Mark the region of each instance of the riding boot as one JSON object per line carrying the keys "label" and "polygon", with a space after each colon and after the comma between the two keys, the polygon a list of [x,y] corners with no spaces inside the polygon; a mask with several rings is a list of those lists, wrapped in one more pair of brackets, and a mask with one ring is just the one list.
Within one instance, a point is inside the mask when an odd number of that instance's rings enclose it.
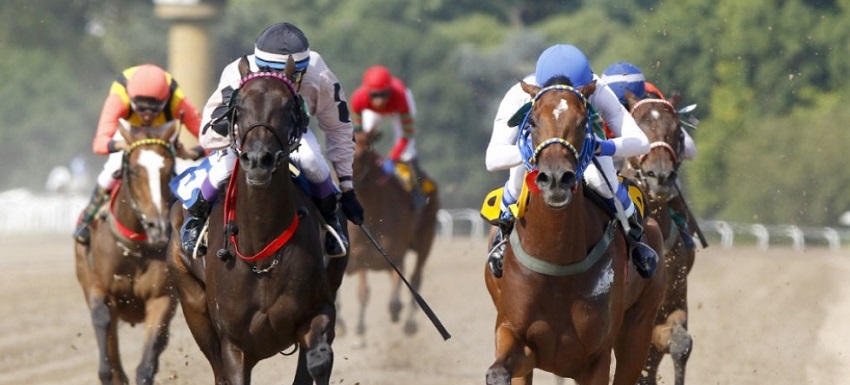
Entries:
{"label": "riding boot", "polygon": [[108,200],[109,194],[109,190],[96,185],[94,190],[87,205],[83,210],[76,228],[73,234],[74,239],[78,242],[84,245],[88,245],[90,241],[90,229],[89,227],[101,205]]}
{"label": "riding boot", "polygon": [[[191,206],[186,209],[186,216],[181,227],[181,243],[183,251],[190,256],[194,256],[196,246],[198,242],[202,228],[207,220],[212,208],[212,203],[206,200],[202,194],[198,194],[197,199]],[[206,248],[203,246],[197,250],[199,255],[206,254]]]}
{"label": "riding boot", "polygon": [[626,240],[629,247],[629,254],[631,259],[634,264],[636,269],[641,277],[646,278],[650,278],[654,273],[658,260],[658,256],[654,249],[650,247],[643,242],[643,230],[639,216],[640,214],[636,212],[628,220],[630,228],[626,237]]}
{"label": "riding boot", "polygon": [[685,246],[688,250],[694,250],[696,246],[688,224],[687,215],[684,211],[684,202],[682,196],[677,196],[669,201],[670,213],[671,218],[675,223],[678,229],[683,242]]}
{"label": "riding boot", "polygon": [[335,234],[330,231],[327,232],[324,242],[325,252],[328,257],[340,257],[346,255],[349,246],[349,242],[342,227],[337,214],[337,200],[336,195],[332,194],[326,197],[318,199],[314,198],[315,203],[326,224],[330,226]]}
{"label": "riding boot", "polygon": [[427,205],[428,201],[427,197],[422,188],[422,178],[420,177],[422,174],[418,167],[418,162],[410,161],[411,162],[406,162],[410,173],[411,185],[411,196],[414,210],[418,210]]}
{"label": "riding boot", "polygon": [[501,278],[503,273],[503,259],[505,250],[509,235],[513,228],[514,218],[512,215],[503,215],[500,216],[500,222],[498,226],[498,230],[495,235],[491,244],[487,262],[488,267],[492,275],[496,278]]}

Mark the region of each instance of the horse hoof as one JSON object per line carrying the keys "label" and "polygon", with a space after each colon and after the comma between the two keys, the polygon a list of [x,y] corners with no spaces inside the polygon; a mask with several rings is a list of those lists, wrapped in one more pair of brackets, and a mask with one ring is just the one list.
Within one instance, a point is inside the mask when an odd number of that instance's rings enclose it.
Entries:
{"label": "horse hoof", "polygon": [[330,378],[330,374],[333,364],[333,352],[330,345],[323,342],[314,347],[308,351],[306,356],[307,362],[307,369],[317,384],[327,384]]}
{"label": "horse hoof", "polygon": [[402,304],[398,301],[394,301],[390,303],[389,308],[390,313],[391,317],[391,321],[396,324],[400,319],[400,315],[402,308]]}
{"label": "horse hoof", "polygon": [[418,328],[417,323],[411,320],[408,320],[405,324],[404,329],[404,333],[409,336],[413,335],[417,332]]}
{"label": "horse hoof", "polygon": [[507,369],[502,367],[498,367],[494,368],[492,367],[487,371],[486,378],[486,385],[511,385],[511,376]]}

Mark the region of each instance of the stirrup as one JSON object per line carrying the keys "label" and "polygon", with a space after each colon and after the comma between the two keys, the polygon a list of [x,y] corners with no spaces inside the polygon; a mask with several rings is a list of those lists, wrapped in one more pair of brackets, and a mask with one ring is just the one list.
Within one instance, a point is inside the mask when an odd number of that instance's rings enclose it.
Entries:
{"label": "stirrup", "polygon": [[508,236],[504,235],[500,229],[496,237],[502,238],[497,240],[493,237],[495,242],[492,246],[488,254],[487,265],[492,275],[496,278],[501,278],[503,274],[503,261],[506,245],[508,240]]}
{"label": "stirrup", "polygon": [[[347,242],[344,241],[341,234],[339,234],[330,224],[324,224],[326,231],[327,229],[327,234],[332,237],[335,242],[340,246],[341,253],[330,254],[325,246],[325,250],[327,257],[334,258],[344,257],[347,253],[347,249],[348,247]],[[325,245],[327,245],[327,238],[325,241]]]}
{"label": "stirrup", "polygon": [[658,254],[650,247],[644,243],[640,242],[635,242],[629,249],[630,258],[638,273],[642,277],[646,279],[650,278],[653,276],[657,266],[658,258]]}

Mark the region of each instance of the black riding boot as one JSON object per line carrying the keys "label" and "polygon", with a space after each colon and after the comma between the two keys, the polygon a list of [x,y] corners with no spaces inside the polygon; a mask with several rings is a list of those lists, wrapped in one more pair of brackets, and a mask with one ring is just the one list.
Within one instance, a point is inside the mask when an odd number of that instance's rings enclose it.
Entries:
{"label": "black riding boot", "polygon": [[320,213],[325,221],[333,230],[338,235],[339,240],[329,231],[326,235],[324,242],[325,252],[328,257],[340,257],[346,255],[349,246],[350,245],[337,215],[337,200],[336,195],[332,194],[324,198],[318,199],[313,199]]}
{"label": "black riding boot", "polygon": [[94,218],[95,215],[103,203],[108,200],[109,194],[109,190],[96,185],[94,190],[87,205],[83,210],[78,224],[73,234],[74,239],[81,244],[86,245],[90,242],[90,230],[89,226]]}
{"label": "black riding boot", "polygon": [[491,248],[488,257],[487,265],[492,275],[497,278],[501,278],[503,271],[503,259],[505,250],[509,235],[513,228],[513,219],[499,223],[499,228],[495,235],[491,244]]}
{"label": "black riding boot", "polygon": [[627,243],[629,247],[629,251],[630,257],[641,277],[646,278],[650,278],[654,273],[658,260],[658,256],[654,249],[650,247],[643,242],[643,229],[639,218],[639,214],[635,213],[628,219],[630,229],[626,237]]}
{"label": "black riding boot", "polygon": [[[212,203],[206,200],[202,194],[198,194],[197,200],[186,210],[186,216],[181,227],[181,242],[183,251],[189,256],[193,256],[202,229],[211,211]],[[206,248],[198,249],[198,255],[206,254]]]}

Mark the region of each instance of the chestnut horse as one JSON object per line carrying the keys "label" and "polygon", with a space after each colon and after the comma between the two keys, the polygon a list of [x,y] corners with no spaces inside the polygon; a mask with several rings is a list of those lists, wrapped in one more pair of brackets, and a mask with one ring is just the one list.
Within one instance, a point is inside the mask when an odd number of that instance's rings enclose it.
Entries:
{"label": "chestnut horse", "polygon": [[669,354],[673,360],[676,385],[683,385],[687,360],[692,350],[692,338],[687,329],[688,302],[687,297],[688,276],[694,264],[696,250],[687,248],[681,238],[679,230],[672,217],[670,201],[678,196],[677,174],[684,148],[684,137],[676,107],[681,95],[675,93],[669,100],[659,99],[639,99],[633,95],[627,95],[631,113],[651,142],[651,152],[625,163],[624,174],[632,174],[648,193],[648,205],[651,217],[659,223],[664,239],[665,262],[668,275],[665,298],[660,307],[656,319],[652,342],[644,373],[639,383],[643,385],[655,385],[659,365],[664,355]]}
{"label": "chestnut horse", "polygon": [[[528,121],[531,125],[530,143],[534,153],[525,159],[536,168],[531,173],[535,191],[530,194],[525,213],[517,221],[505,250],[503,276],[497,279],[484,268],[485,281],[497,311],[495,327],[495,361],[488,369],[485,380],[488,385],[531,384],[535,368],[574,380],[581,385],[608,385],[613,351],[616,356],[614,385],[634,385],[646,360],[655,314],[662,299],[666,272],[660,267],[650,279],[641,278],[629,261],[624,234],[619,228],[620,223],[586,194],[581,175],[592,159],[595,146],[592,138],[587,99],[595,90],[595,82],[578,89],[569,86],[566,78],[555,78],[562,83],[543,88],[522,82],[522,89],[534,99]],[[660,255],[661,239],[657,225],[650,219],[645,224],[645,239]]]}
{"label": "chestnut horse", "polygon": [[292,384],[329,384],[333,361],[332,345],[336,313],[333,301],[344,273],[346,257],[332,259],[330,264],[324,259],[320,215],[310,199],[291,177],[289,165],[291,152],[299,142],[303,125],[300,99],[293,85],[294,63],[291,58],[284,72],[250,72],[247,60],[244,56],[238,64],[242,79],[231,108],[235,148],[226,149],[240,154],[222,203],[215,206],[210,215],[207,252],[193,259],[182,254],[178,229],[184,212],[180,206],[174,205],[172,221],[175,230],[169,251],[169,268],[174,278],[184,315],[195,340],[211,365],[215,384],[250,384],[252,368],[260,361],[282,352],[289,354],[299,351],[296,373]]}
{"label": "chestnut horse", "polygon": [[[435,237],[439,201],[437,187],[430,180],[423,184],[428,203],[418,211],[413,207],[411,193],[405,190],[400,181],[392,175],[386,175],[379,164],[383,159],[372,147],[379,138],[378,130],[367,132],[363,131],[355,133],[354,175],[356,192],[364,208],[366,226],[372,230],[383,248],[397,267],[404,272],[405,256],[408,250],[414,251],[416,257],[410,281],[414,290],[418,291],[421,285],[423,269],[431,250]],[[360,304],[356,333],[362,337],[365,333],[365,313],[369,295],[367,276],[369,270],[389,272],[392,282],[392,290],[389,308],[392,322],[398,322],[403,305],[400,298],[401,280],[365,235],[357,229],[356,225],[349,223],[351,251],[347,274],[356,274],[359,280],[358,297]],[[414,317],[418,306],[412,298],[404,328],[405,333],[412,334],[418,329]]]}
{"label": "chestnut horse", "polygon": [[174,172],[175,161],[172,140],[176,135],[176,126],[171,122],[159,127],[135,127],[122,119],[118,130],[129,146],[124,150],[121,178],[108,201],[91,225],[91,239],[88,246],[75,242],[76,267],[77,277],[90,310],[99,352],[98,376],[102,384],[128,384],[128,379],[122,367],[118,339],[118,323],[122,321],[133,324],[145,322],[145,340],[142,360],[136,370],[136,384],[153,384],[158,368],[159,357],[167,345],[169,324],[176,308],[173,288],[168,279],[165,255],[171,229],[167,219],[169,207],[173,199],[167,184]]}

